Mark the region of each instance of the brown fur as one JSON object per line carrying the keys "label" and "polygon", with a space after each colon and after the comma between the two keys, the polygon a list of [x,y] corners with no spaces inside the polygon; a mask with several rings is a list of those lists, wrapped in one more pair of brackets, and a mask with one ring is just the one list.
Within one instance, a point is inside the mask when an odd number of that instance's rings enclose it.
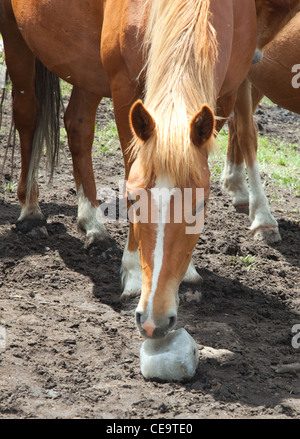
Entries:
{"label": "brown fur", "polygon": [[296,13],[300,8],[300,0],[256,0],[256,5],[258,21],[258,48],[261,49],[269,43],[285,25]]}

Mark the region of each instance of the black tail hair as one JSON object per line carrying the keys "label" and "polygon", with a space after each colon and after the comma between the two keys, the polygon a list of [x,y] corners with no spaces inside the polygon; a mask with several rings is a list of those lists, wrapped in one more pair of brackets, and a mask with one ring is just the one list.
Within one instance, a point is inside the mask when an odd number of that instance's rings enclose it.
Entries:
{"label": "black tail hair", "polygon": [[50,182],[53,176],[56,165],[57,167],[60,142],[60,110],[62,101],[61,96],[59,78],[51,72],[36,58],[35,73],[35,91],[39,106],[38,117],[33,141],[30,167],[27,182],[27,198],[29,197],[32,187],[37,182],[39,166],[43,151],[43,146],[46,146],[47,170],[50,174]]}

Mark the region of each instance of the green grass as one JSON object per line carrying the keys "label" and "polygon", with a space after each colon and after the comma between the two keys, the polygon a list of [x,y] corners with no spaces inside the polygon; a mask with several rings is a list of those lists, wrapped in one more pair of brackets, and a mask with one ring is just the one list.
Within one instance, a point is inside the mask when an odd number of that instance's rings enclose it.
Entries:
{"label": "green grass", "polygon": [[[257,156],[260,172],[265,174],[263,175],[264,180],[269,179],[276,185],[289,188],[293,194],[300,195],[300,161],[299,144],[293,144],[265,136],[258,136],[258,152]],[[224,168],[225,157],[227,148],[228,136],[225,131],[221,131],[217,138],[217,142],[220,150],[211,156],[210,161],[210,166],[213,179],[219,178]]]}
{"label": "green grass", "polygon": [[227,147],[228,137],[227,133],[225,131],[221,130],[217,138],[217,143],[218,147],[217,150],[212,153],[209,158],[209,165],[211,173],[211,180],[214,181],[219,181],[222,173],[224,169],[225,160]]}
{"label": "green grass", "polygon": [[63,99],[66,98],[68,99],[71,93],[72,89],[72,85],[65,81],[61,79],[60,80],[60,85],[61,95]]}
{"label": "green grass", "polygon": [[299,145],[285,142],[280,140],[279,141],[263,136],[258,138],[258,160],[260,171],[265,172],[276,185],[290,188],[293,193],[300,194],[300,162]]}
{"label": "green grass", "polygon": [[239,257],[241,262],[243,263],[246,271],[249,271],[254,268],[255,262],[255,256],[249,254],[243,257],[241,256]]}
{"label": "green grass", "polygon": [[264,96],[260,102],[260,104],[265,105],[272,106],[276,106],[276,104],[271,101],[268,97]]}
{"label": "green grass", "polygon": [[4,190],[5,192],[9,192],[13,193],[16,192],[17,186],[17,182],[11,182],[4,185]]}
{"label": "green grass", "polygon": [[245,256],[235,255],[237,256],[231,256],[230,259],[230,263],[232,266],[236,266],[239,264],[242,266],[245,271],[249,271],[253,269],[255,269],[255,263],[256,265],[255,256],[253,255],[249,254]]}
{"label": "green grass", "polygon": [[95,129],[94,146],[93,155],[106,154],[111,153],[117,149],[119,145],[119,141],[117,128],[114,120],[112,120],[103,127],[99,124],[96,124]]}

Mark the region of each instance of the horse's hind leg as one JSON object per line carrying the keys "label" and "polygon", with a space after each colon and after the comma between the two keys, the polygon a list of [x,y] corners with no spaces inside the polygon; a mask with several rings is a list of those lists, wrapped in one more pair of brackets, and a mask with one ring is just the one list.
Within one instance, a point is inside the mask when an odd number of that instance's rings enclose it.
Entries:
{"label": "horse's hind leg", "polygon": [[[249,192],[246,180],[246,175],[244,161],[244,157],[239,145],[239,141],[237,133],[237,129],[236,116],[234,115],[228,119],[228,131],[229,137],[224,171],[222,177],[224,190],[225,189],[233,194],[233,204],[237,211],[243,213],[249,213]],[[223,103],[224,109],[221,115],[223,117],[230,115],[234,106],[237,96],[236,92],[230,99],[226,98]],[[224,119],[217,120],[217,129],[224,124]]]}
{"label": "horse's hind leg", "polygon": [[234,115],[228,122],[228,132],[229,136],[225,167],[223,177],[223,186],[225,189],[233,194],[233,198],[232,202],[238,213],[249,213],[249,191],[246,179],[246,174],[245,170],[244,157],[240,148],[238,139],[236,118]]}
{"label": "horse's hind leg", "polygon": [[[245,182],[244,165],[241,158],[244,157],[247,168],[249,187],[249,213],[251,224],[250,228],[257,239],[264,239],[269,242],[275,242],[281,239],[278,229],[278,225],[276,220],[271,214],[267,198],[264,192],[258,167],[257,158],[257,127],[253,117],[253,114],[262,96],[257,90],[252,93],[252,87],[249,80],[245,80],[239,90],[235,106],[235,113],[233,118],[229,124],[230,137],[229,138],[229,151],[231,150],[233,165],[240,173],[233,173],[231,180],[237,179],[240,183],[235,191],[234,186],[228,187],[234,194],[235,199],[237,198],[236,193],[239,194],[239,187],[245,188],[244,194],[246,195],[246,189],[243,182]],[[236,157],[240,158],[237,161]]]}
{"label": "horse's hind leg", "polygon": [[85,91],[75,86],[74,85],[68,106],[64,116],[64,121],[68,136],[69,147],[72,155],[74,176],[78,198],[78,226],[86,235],[86,248],[98,243],[106,247],[110,242],[109,235],[105,227],[99,220],[97,216],[99,204],[96,197],[96,188],[91,155],[94,136],[95,122],[96,113],[101,97]]}
{"label": "horse's hind leg", "polygon": [[21,35],[14,21],[9,20],[1,26],[1,32],[3,37],[6,63],[12,83],[13,109],[14,122],[19,134],[21,150],[21,171],[19,180],[17,193],[21,206],[21,213],[18,220],[18,227],[25,233],[37,225],[44,224],[45,220],[38,204],[38,187],[36,182],[33,183],[29,195],[27,192],[27,180],[30,164],[33,140],[35,131],[38,113],[38,103],[35,94],[34,82],[35,76],[35,57],[28,48]]}

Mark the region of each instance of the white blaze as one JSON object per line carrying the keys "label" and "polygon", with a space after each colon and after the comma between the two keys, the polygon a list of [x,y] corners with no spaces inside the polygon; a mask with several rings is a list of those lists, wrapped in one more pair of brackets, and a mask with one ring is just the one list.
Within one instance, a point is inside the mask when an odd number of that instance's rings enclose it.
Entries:
{"label": "white blaze", "polygon": [[170,204],[172,186],[170,182],[167,178],[163,179],[159,177],[157,180],[155,187],[151,190],[152,196],[152,201],[156,204],[157,210],[157,230],[155,246],[153,258],[153,269],[152,278],[151,289],[148,301],[147,309],[147,313],[152,317],[153,311],[153,301],[157,287],[158,281],[160,274],[162,266],[164,253],[164,248],[165,226],[167,222]]}

